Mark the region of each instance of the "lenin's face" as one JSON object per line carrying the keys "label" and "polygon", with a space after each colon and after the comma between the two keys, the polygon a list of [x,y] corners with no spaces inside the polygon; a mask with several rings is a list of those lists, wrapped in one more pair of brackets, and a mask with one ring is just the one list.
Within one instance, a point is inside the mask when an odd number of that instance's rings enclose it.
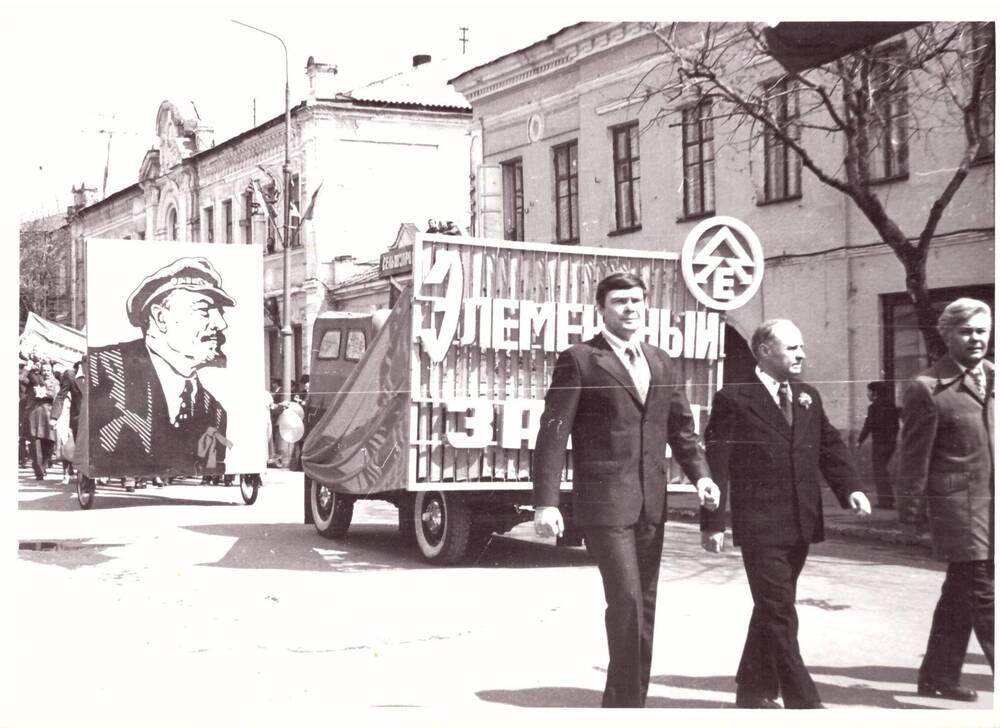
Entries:
{"label": "lenin's face", "polygon": [[152,321],[159,331],[167,347],[178,354],[194,368],[209,366],[225,366],[226,360],[222,347],[226,340],[223,332],[227,327],[222,308],[214,299],[203,293],[176,288],[159,304],[155,304],[149,309]]}

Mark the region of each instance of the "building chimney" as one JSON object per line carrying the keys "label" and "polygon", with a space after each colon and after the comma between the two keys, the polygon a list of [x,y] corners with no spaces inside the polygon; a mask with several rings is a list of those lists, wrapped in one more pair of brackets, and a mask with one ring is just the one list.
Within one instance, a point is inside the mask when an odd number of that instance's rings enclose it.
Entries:
{"label": "building chimney", "polygon": [[312,55],[307,59],[306,70],[309,85],[308,103],[314,103],[319,99],[335,99],[339,91],[336,78],[338,70],[337,66],[333,64],[317,63]]}
{"label": "building chimney", "polygon": [[412,57],[412,64],[414,68],[431,62],[432,56],[428,54],[417,54]]}
{"label": "building chimney", "polygon": [[82,182],[79,188],[72,187],[72,191],[75,211],[94,204],[97,200],[97,192],[96,187],[88,187]]}

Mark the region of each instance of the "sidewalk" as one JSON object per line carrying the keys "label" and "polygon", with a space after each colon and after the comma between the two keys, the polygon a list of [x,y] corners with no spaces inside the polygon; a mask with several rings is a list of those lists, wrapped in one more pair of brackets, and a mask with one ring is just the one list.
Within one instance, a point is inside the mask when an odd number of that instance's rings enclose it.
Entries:
{"label": "sidewalk", "polygon": [[[823,488],[824,510],[824,528],[826,537],[859,541],[895,544],[924,550],[930,553],[930,541],[927,532],[914,536],[906,536],[901,528],[896,511],[887,509],[873,509],[872,514],[866,517],[857,516],[852,511],[842,509],[833,494],[828,488]],[[698,522],[698,505],[697,496],[693,493],[672,493],[668,497],[669,520],[685,522]]]}

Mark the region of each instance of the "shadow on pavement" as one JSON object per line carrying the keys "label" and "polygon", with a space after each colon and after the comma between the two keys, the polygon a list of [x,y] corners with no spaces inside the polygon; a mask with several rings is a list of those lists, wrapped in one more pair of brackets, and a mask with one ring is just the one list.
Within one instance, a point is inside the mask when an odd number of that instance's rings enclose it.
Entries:
{"label": "shadow on pavement", "polygon": [[[535,708],[600,708],[602,696],[601,691],[567,687],[538,687],[515,690],[492,690],[478,691],[476,696],[485,701],[518,707]],[[660,696],[649,696],[646,703],[646,708],[664,709],[710,709],[731,707],[717,700],[707,700],[691,698],[667,698]]]}
{"label": "shadow on pavement", "polygon": [[[93,508],[101,510],[143,506],[179,506],[190,505],[223,506],[242,505],[243,501],[238,487],[209,486],[167,486],[163,488],[146,487],[127,493],[120,485],[97,486]],[[29,484],[20,484],[18,494],[35,494],[33,498],[19,500],[18,509],[26,511],[76,511],[81,510],[76,494],[75,485],[64,486],[57,482],[36,481]],[[221,500],[180,497],[180,488],[186,489],[191,487],[204,488],[205,494],[227,499]],[[219,492],[212,493],[209,488]],[[46,493],[39,497],[38,493]]]}
{"label": "shadow on pavement", "polygon": [[[236,538],[236,542],[219,561],[201,565],[231,568],[359,572],[399,569],[444,568],[427,563],[420,555],[415,544],[406,542],[394,524],[354,524],[343,540],[324,539],[309,525],[279,523],[274,524],[218,524],[185,526],[187,530],[208,535]],[[549,545],[495,535],[483,550],[458,568],[541,568],[594,564],[583,548],[558,548]]]}
{"label": "shadow on pavement", "polygon": [[[907,686],[904,690],[894,690],[895,694],[915,697],[918,674],[917,666],[909,667],[878,665],[847,667],[813,666],[809,665],[810,671],[820,675],[837,675],[866,681],[898,683]],[[992,675],[967,673],[962,676],[961,684],[981,692],[992,692],[994,688]],[[968,655],[965,663],[975,663],[979,657],[985,665],[985,659],[978,655]],[[846,690],[847,688],[832,686],[827,687],[836,690]],[[847,701],[834,700],[834,702],[849,702]]]}

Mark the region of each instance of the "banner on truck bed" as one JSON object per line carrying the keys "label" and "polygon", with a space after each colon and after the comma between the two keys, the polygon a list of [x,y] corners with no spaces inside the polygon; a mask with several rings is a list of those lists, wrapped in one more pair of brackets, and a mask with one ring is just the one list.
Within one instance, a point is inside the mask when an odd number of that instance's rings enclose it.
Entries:
{"label": "banner on truck bed", "polygon": [[89,239],[86,243],[87,348],[85,410],[81,422],[81,443],[87,443],[79,463],[89,476],[192,476],[228,473],[258,473],[266,469],[268,411],[263,405],[263,335],[262,262],[258,247],[179,242]]}
{"label": "banner on truck bed", "polygon": [[[413,246],[414,293],[408,488],[459,489],[469,488],[510,489],[530,488],[530,461],[545,396],[558,352],[597,333],[601,324],[595,301],[597,283],[615,271],[628,271],[640,276],[648,286],[645,340],[671,355],[698,421],[721,382],[720,360],[723,356],[725,318],[696,297],[685,283],[679,254],[536,244],[445,236],[422,235]],[[572,481],[572,456],[568,454],[564,480]],[[671,480],[678,483],[684,479],[679,468],[672,465]]]}

